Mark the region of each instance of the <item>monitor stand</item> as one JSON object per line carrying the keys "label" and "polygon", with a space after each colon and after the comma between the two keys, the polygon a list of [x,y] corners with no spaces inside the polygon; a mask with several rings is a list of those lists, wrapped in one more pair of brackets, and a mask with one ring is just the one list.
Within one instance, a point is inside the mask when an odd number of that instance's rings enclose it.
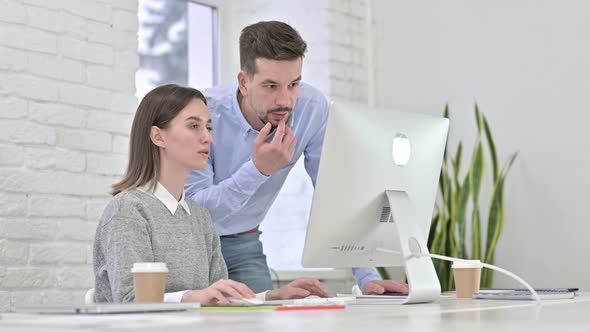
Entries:
{"label": "monitor stand", "polygon": [[409,287],[409,293],[403,304],[432,302],[439,299],[441,292],[440,283],[428,251],[427,243],[423,235],[416,222],[413,204],[405,191],[386,190],[385,193],[389,202],[393,220],[397,227],[405,269]]}

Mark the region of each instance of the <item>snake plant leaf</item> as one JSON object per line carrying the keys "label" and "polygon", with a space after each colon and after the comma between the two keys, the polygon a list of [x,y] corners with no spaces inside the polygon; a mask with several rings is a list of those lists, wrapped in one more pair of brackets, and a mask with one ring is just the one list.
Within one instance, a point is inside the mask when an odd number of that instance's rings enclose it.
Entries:
{"label": "snake plant leaf", "polygon": [[459,242],[459,257],[467,257],[466,240],[467,209],[468,204],[471,193],[471,187],[470,176],[466,175],[460,188],[459,193],[458,208],[457,206],[458,214],[458,220]]}
{"label": "snake plant leaf", "polygon": [[482,259],[482,254],[481,231],[481,219],[478,205],[477,207],[475,205],[472,213],[471,238],[472,249],[471,254],[471,259],[475,259],[479,260]]}
{"label": "snake plant leaf", "polygon": [[[507,175],[518,154],[517,152],[511,155],[507,163],[498,178],[494,187],[491,202],[488,225],[486,244],[486,251],[484,261],[485,263],[493,264],[495,251],[499,238],[503,228],[505,218],[504,215],[504,186]],[[490,271],[482,273],[482,287],[491,287],[493,275]]]}
{"label": "snake plant leaf", "polygon": [[516,151],[510,157],[502,172],[494,185],[491,201],[488,223],[486,245],[486,250],[484,262],[493,263],[487,260],[490,259],[496,247],[504,223],[503,202],[504,183],[508,173],[518,154]]}
{"label": "snake plant leaf", "polygon": [[451,181],[450,176],[445,167],[445,169],[442,176],[443,177],[444,189],[444,196],[446,204],[445,208],[446,208],[445,214],[451,217],[453,208],[452,203],[453,205],[452,194]]}
{"label": "snake plant leaf", "polygon": [[445,164],[444,162],[441,168],[441,173],[439,177],[439,187],[442,198],[442,202],[446,202],[447,200],[446,193],[447,195],[447,185],[446,180],[448,177],[446,173],[447,173],[447,169]]}
{"label": "snake plant leaf", "polygon": [[474,206],[479,204],[479,199],[482,187],[483,181],[484,166],[485,160],[483,151],[483,147],[482,143],[479,138],[474,149],[472,163],[469,172],[470,180],[472,188],[472,201],[474,204]]}
{"label": "snake plant leaf", "polygon": [[483,121],[480,110],[479,112],[479,107],[477,103],[475,105],[475,115],[477,127],[479,136],[480,136],[482,129],[483,125]]}
{"label": "snake plant leaf", "polygon": [[[481,275],[481,279],[480,284],[482,288],[491,288],[493,283],[493,273],[494,271],[490,269],[483,269]],[[491,261],[493,262],[489,264],[493,264],[494,258],[494,254],[492,253]]]}
{"label": "snake plant leaf", "polygon": [[437,214],[439,217],[437,222],[439,225],[432,242],[431,251],[433,253],[445,254],[444,247],[447,238],[446,229],[448,221],[448,216],[443,213],[441,209]]}
{"label": "snake plant leaf", "polygon": [[483,147],[481,140],[478,139],[473,155],[472,164],[469,173],[472,190],[471,194],[473,206],[472,219],[472,234],[471,238],[472,244],[472,248],[471,255],[473,259],[479,259],[481,256],[481,232],[479,206],[479,199],[482,187],[483,181],[484,162]]}
{"label": "snake plant leaf", "polygon": [[[503,194],[506,177],[516,157],[516,153],[511,156],[501,171],[498,165],[498,157],[495,144],[491,132],[490,125],[476,102],[475,107],[475,115],[478,133],[471,159],[467,162],[469,166],[463,179],[460,176],[463,159],[464,147],[460,141],[454,156],[448,155],[446,149],[439,180],[439,188],[440,192],[435,205],[435,211],[430,230],[428,244],[431,252],[448,256],[480,259],[488,263],[493,263],[495,250],[504,222],[504,199]],[[482,235],[480,197],[483,185],[484,172],[485,168],[484,143],[489,153],[492,166],[493,188],[489,214],[487,218],[487,232],[484,245]],[[451,263],[437,260],[434,263],[443,291],[453,288],[454,280],[452,276]],[[485,268],[482,272],[482,287],[491,287],[493,271]],[[467,235],[467,228],[471,227],[471,253],[466,249]],[[449,119],[449,107],[446,103],[444,114]]]}
{"label": "snake plant leaf", "polygon": [[383,280],[389,280],[391,279],[389,274],[385,268],[386,267],[376,267],[377,271]]}
{"label": "snake plant leaf", "polygon": [[459,188],[460,171],[462,159],[462,156],[463,146],[461,142],[459,142],[455,157],[453,160],[453,172],[455,183],[455,188]]}
{"label": "snake plant leaf", "polygon": [[[447,102],[445,105],[444,113],[443,111],[443,117],[449,119],[449,106]],[[445,146],[443,157],[443,160],[446,164],[447,160],[447,152],[448,146]]]}
{"label": "snake plant leaf", "polygon": [[427,246],[428,248],[432,248],[432,244],[437,233],[437,229],[440,217],[441,216],[437,213],[433,216],[432,221],[432,222],[430,226],[429,235],[427,242]]}
{"label": "snake plant leaf", "polygon": [[496,181],[498,176],[499,168],[496,149],[494,141],[492,136],[490,127],[487,120],[485,116],[481,116],[483,117],[484,129],[490,155],[492,168],[492,177],[494,184]]}

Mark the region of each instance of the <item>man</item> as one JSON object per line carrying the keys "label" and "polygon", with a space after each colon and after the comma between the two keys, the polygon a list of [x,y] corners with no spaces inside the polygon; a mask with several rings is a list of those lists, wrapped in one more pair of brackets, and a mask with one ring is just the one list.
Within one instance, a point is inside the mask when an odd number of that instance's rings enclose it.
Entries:
{"label": "man", "polygon": [[[222,252],[228,268],[230,278],[244,283],[256,292],[272,288],[271,278],[260,240],[258,227],[278,194],[289,172],[301,155],[305,156],[305,168],[315,186],[320,156],[327,120],[329,104],[326,98],[316,89],[301,82],[302,62],[307,46],[297,31],[285,23],[271,21],[253,24],[243,29],[240,38],[240,60],[241,70],[238,75],[238,83],[215,88],[204,91],[212,118],[213,140],[208,166],[203,170],[191,173],[185,187],[188,196],[209,210],[221,239]],[[380,294],[386,292],[407,292],[407,285],[380,279],[375,269],[353,268],[353,274],[365,294]]]}

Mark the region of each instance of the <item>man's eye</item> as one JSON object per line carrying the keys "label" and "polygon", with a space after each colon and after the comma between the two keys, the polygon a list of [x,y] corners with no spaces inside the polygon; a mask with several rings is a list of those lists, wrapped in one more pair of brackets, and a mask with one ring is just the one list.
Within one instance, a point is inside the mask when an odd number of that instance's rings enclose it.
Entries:
{"label": "man's eye", "polygon": [[292,86],[290,87],[295,87],[299,85],[301,83],[299,82],[294,82],[290,84]]}
{"label": "man's eye", "polygon": [[210,126],[208,126],[207,129],[209,132],[213,131],[213,128]]}
{"label": "man's eye", "polygon": [[265,88],[269,89],[273,89],[277,86],[275,85],[265,85]]}
{"label": "man's eye", "polygon": [[199,125],[195,124],[193,124],[189,127],[192,129],[195,129],[199,128]]}

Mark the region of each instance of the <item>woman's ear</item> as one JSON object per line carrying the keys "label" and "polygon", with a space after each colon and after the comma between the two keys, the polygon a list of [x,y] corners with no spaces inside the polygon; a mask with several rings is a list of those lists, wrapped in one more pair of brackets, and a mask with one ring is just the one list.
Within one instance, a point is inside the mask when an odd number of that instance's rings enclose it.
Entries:
{"label": "woman's ear", "polygon": [[150,130],[150,138],[153,143],[154,144],[159,147],[164,148],[166,147],[165,141],[162,135],[162,129],[156,126],[152,126]]}

